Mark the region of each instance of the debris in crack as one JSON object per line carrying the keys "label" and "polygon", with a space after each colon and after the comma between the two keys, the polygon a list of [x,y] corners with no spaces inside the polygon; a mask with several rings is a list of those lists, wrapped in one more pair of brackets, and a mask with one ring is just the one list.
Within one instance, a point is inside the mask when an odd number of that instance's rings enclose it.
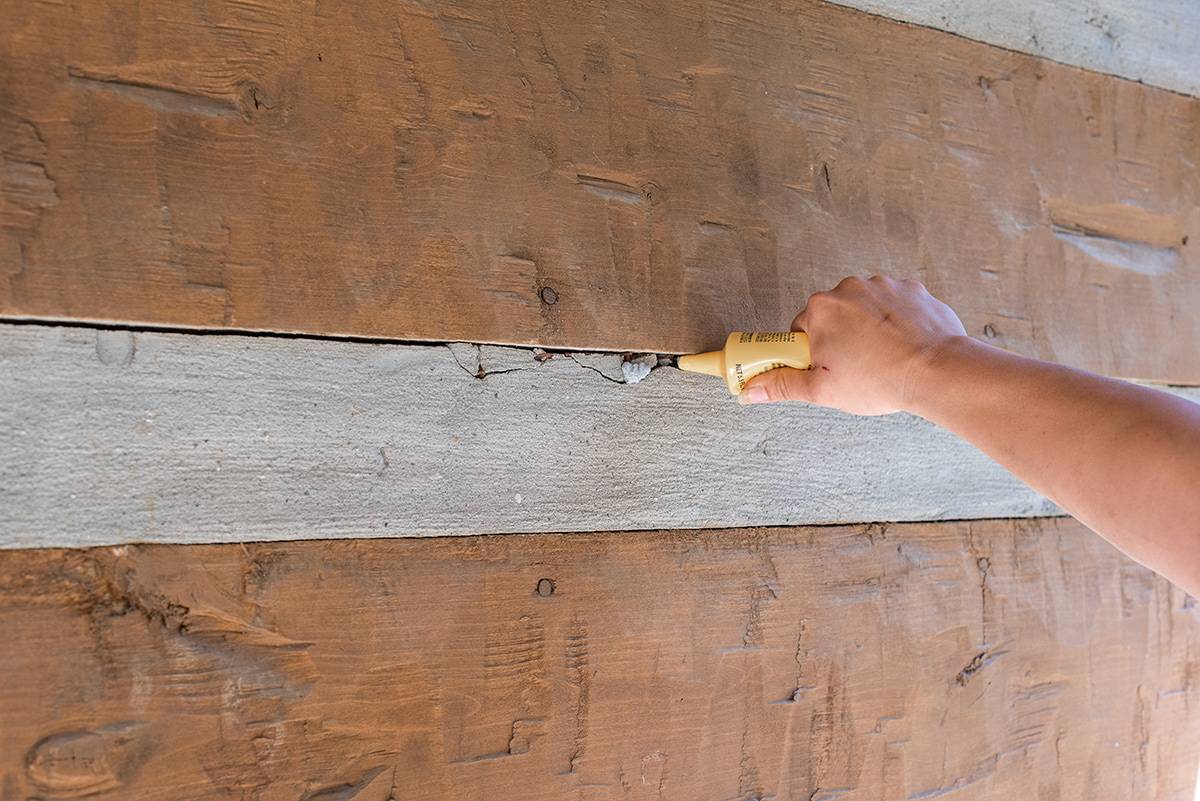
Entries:
{"label": "debris in crack", "polygon": [[621,365],[624,382],[628,384],[638,383],[648,377],[652,370],[659,366],[659,357],[655,354],[626,354]]}
{"label": "debris in crack", "polygon": [[[472,377],[481,380],[493,375],[536,369],[543,364],[560,359],[567,359],[613,383],[634,384],[645,380],[654,370],[667,366],[675,366],[677,357],[652,353],[576,352],[555,352],[536,347],[525,348],[509,346],[497,346],[458,342],[444,343],[460,368]],[[535,365],[521,367],[520,362],[531,357]]]}
{"label": "debris in crack", "polygon": [[653,371],[662,367],[675,367],[677,357],[650,353],[567,353],[563,355],[585,368],[597,373],[611,382],[622,384],[634,384],[645,380]]}

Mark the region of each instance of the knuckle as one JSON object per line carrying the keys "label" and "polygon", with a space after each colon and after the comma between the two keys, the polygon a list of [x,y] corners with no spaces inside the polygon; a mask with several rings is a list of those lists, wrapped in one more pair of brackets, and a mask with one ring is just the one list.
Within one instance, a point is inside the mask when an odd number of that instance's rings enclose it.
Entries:
{"label": "knuckle", "polygon": [[790,387],[781,370],[773,370],[768,373],[765,381],[768,397],[772,400],[791,400]]}

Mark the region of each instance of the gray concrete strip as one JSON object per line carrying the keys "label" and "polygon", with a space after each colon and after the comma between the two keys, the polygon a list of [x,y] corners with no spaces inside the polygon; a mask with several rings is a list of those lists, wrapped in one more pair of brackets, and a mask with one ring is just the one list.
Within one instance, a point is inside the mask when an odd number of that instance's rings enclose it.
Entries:
{"label": "gray concrete strip", "polygon": [[1194,0],[1010,0],[1000,3],[971,0],[831,0],[837,4],[906,22],[958,34],[967,38],[1102,73],[1123,77],[1193,96],[1200,96],[1200,4]]}
{"label": "gray concrete strip", "polygon": [[973,448],[914,416],[860,418],[807,406],[740,407],[718,381],[659,366],[637,384],[621,383],[620,355],[571,355],[467,344],[423,346],[226,335],[200,335],[3,324],[0,337],[0,546],[10,548],[158,542],[190,543],[321,538],[719,527],[1040,516],[1057,510]]}

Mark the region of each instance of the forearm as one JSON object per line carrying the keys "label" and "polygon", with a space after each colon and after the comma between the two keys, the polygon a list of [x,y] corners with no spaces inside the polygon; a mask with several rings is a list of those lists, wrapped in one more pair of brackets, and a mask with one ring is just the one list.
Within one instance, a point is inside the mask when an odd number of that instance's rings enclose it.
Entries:
{"label": "forearm", "polygon": [[1200,406],[1162,392],[1007,353],[966,337],[957,337],[916,367],[908,392],[907,408],[969,441],[1135,559],[1161,573],[1190,592],[1200,593]]}
{"label": "forearm", "polygon": [[792,329],[809,333],[813,370],[776,369],[754,378],[738,398],[746,403],[799,400],[861,414],[883,414],[907,409],[965,438],[1125,552],[1200,597],[1200,406],[1158,391],[1014,355],[968,338],[959,317],[918,283],[874,275],[867,279],[851,276],[830,291],[815,293],[793,322]]}

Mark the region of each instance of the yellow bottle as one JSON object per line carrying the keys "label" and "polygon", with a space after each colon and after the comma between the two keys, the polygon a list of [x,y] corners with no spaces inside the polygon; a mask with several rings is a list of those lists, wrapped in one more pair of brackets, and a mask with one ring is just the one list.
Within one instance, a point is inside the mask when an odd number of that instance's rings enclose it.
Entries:
{"label": "yellow bottle", "polygon": [[679,368],[686,371],[702,373],[723,378],[731,394],[737,396],[749,380],[767,371],[782,367],[789,367],[802,370],[811,368],[811,360],[808,335],[802,332],[761,332],[757,333],[733,332],[728,337],[723,350],[682,356],[678,360]]}

